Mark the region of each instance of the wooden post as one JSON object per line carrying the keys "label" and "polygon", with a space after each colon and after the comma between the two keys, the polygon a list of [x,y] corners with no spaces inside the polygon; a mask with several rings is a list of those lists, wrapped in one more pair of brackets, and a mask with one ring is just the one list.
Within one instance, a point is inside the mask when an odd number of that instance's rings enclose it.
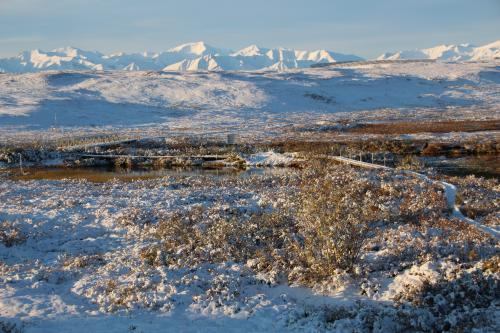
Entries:
{"label": "wooden post", "polygon": [[24,173],[22,165],[22,156],[19,152],[19,162],[21,175],[24,175]]}

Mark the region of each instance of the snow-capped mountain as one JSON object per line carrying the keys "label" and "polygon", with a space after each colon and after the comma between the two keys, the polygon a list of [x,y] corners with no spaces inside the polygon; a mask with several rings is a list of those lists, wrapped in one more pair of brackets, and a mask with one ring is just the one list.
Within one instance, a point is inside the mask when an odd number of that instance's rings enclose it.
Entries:
{"label": "snow-capped mountain", "polygon": [[252,45],[232,53],[221,53],[204,55],[194,59],[185,59],[177,63],[172,64],[164,68],[165,71],[184,71],[207,70],[259,70],[263,69],[274,70],[281,70],[293,68],[305,68],[317,63],[326,63],[333,62],[362,60],[362,58],[352,55],[347,55],[323,50],[315,51],[302,51],[280,48],[273,49],[261,48],[255,45]]}
{"label": "snow-capped mountain", "polygon": [[34,72],[52,70],[122,70],[132,71],[143,70],[190,71],[206,70],[210,71],[221,70],[250,70],[275,69],[304,68],[316,63],[332,62],[354,60],[362,60],[362,58],[352,55],[347,55],[323,50],[313,51],[300,51],[281,48],[273,49],[263,48],[253,45],[235,52],[230,50],[216,48],[201,42],[180,45],[161,53],[118,53],[107,55],[93,51],[87,51],[72,47],[61,48],[48,52],[37,50],[23,52],[15,58],[0,59],[0,72]]}
{"label": "snow-capped mountain", "polygon": [[477,47],[469,44],[449,45],[441,45],[431,48],[417,50],[400,51],[392,53],[386,53],[380,56],[377,60],[394,60],[417,59],[431,59],[447,61],[471,61],[500,59],[500,40],[483,46]]}
{"label": "snow-capped mountain", "polygon": [[[0,72],[14,73],[37,72],[51,70],[116,70],[137,71],[141,70],[168,71],[222,71],[245,70],[283,70],[297,68],[307,68],[314,64],[350,61],[358,61],[364,59],[354,55],[337,53],[325,50],[305,51],[280,48],[265,48],[255,45],[251,45],[240,50],[236,51],[213,47],[202,42],[184,44],[159,53],[146,52],[142,53],[117,53],[106,55],[96,51],[87,51],[72,47],[61,48],[46,52],[40,50],[24,51],[16,57],[0,59]],[[500,59],[500,40],[483,46],[477,47],[468,44],[452,45],[443,45],[432,48],[419,50],[401,51],[381,55],[377,60],[424,59],[434,59],[446,61],[467,61]]]}
{"label": "snow-capped mountain", "polygon": [[103,66],[99,60],[104,56],[97,52],[89,52],[70,47],[52,50],[54,51],[46,52],[38,50],[27,51],[23,52],[14,58],[0,59],[0,71],[9,72],[34,72],[44,70],[55,70],[59,69],[74,70],[92,69],[93,70],[103,70]]}

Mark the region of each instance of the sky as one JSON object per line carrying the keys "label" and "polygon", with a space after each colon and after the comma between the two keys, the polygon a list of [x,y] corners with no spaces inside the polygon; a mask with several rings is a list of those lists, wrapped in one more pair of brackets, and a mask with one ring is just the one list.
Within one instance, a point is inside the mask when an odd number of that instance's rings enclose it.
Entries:
{"label": "sky", "polygon": [[228,0],[0,0],[0,57],[13,56],[24,50],[36,49],[49,50],[64,46],[72,46],[88,50],[96,50],[106,53],[117,52],[163,51],[180,44],[197,41],[204,41],[209,45],[236,50],[251,44],[267,47],[285,47],[297,49],[326,49],[337,52],[354,54],[367,58],[372,58],[389,51],[430,47],[441,44],[470,43],[480,45],[495,41],[500,39],[500,0]]}

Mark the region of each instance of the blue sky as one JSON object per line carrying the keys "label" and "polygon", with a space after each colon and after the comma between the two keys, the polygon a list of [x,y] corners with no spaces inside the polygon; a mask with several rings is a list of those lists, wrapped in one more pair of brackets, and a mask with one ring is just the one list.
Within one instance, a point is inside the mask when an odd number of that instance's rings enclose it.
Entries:
{"label": "blue sky", "polygon": [[438,44],[471,42],[480,45],[500,39],[500,0],[290,0],[128,0],[0,0],[0,57],[13,56],[23,50],[37,48],[48,50],[63,46],[72,46],[105,52],[122,51],[161,51],[185,42],[202,40],[214,46],[236,49],[255,43],[261,46],[312,49],[328,49],[333,51],[356,54],[370,59],[386,51],[430,47]]}

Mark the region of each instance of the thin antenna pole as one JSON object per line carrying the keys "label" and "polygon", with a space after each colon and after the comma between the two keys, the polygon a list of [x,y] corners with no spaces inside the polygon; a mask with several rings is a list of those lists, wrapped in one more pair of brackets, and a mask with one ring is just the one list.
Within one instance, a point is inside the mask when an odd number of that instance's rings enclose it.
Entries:
{"label": "thin antenna pole", "polygon": [[19,152],[19,161],[20,171],[23,176],[24,173],[22,165],[22,156]]}

